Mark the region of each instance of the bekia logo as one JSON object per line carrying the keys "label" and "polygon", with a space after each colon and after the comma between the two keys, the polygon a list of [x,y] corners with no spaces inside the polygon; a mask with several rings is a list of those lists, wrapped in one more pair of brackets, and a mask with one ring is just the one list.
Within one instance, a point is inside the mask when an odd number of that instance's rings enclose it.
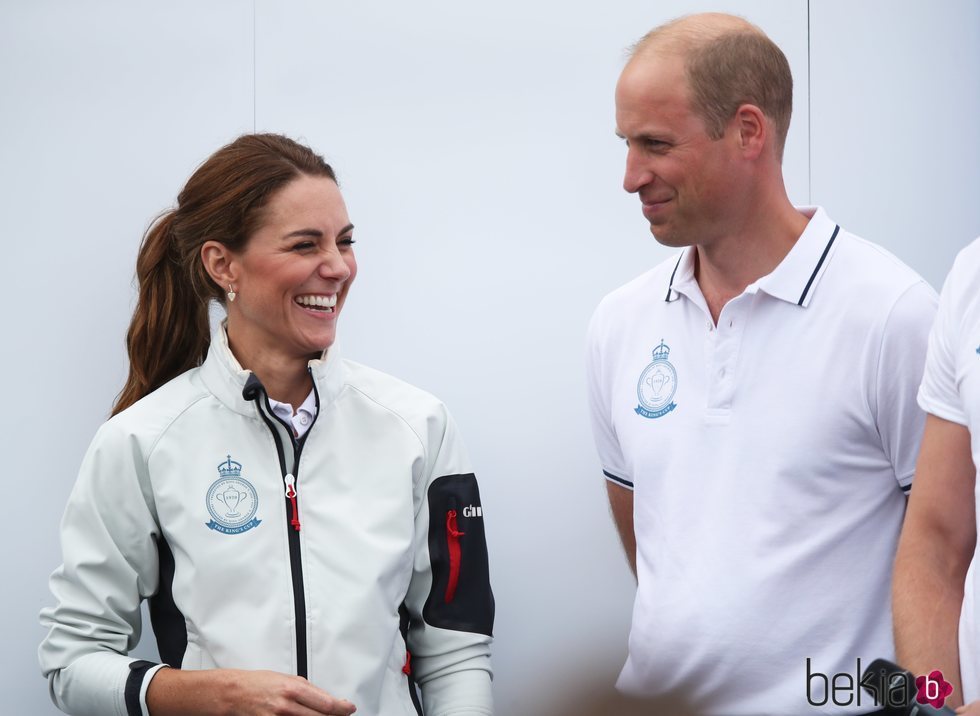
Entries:
{"label": "bekia logo", "polygon": [[829,675],[812,669],[811,658],[806,658],[806,681],[807,701],[811,706],[818,707],[831,703],[837,706],[853,706],[871,705],[881,708],[909,707],[914,701],[921,705],[929,705],[936,709],[941,709],[953,691],[953,686],[945,680],[940,670],[933,670],[928,675],[914,676],[909,672],[870,668],[862,674],[860,657],[856,661],[855,674],[845,672]]}
{"label": "bekia logo", "polygon": [[464,517],[470,518],[471,517],[482,517],[483,515],[481,506],[476,506],[471,505],[464,507],[462,512]]}
{"label": "bekia logo", "polygon": [[953,686],[945,680],[940,670],[934,670],[927,676],[917,676],[914,682],[917,688],[916,701],[920,704],[928,704],[937,709],[943,708],[946,699],[953,693]]}

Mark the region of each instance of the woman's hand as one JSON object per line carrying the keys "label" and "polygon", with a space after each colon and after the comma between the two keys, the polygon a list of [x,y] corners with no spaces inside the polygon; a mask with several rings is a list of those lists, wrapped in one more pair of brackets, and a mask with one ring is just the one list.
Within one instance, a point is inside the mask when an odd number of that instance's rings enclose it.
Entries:
{"label": "woman's hand", "polygon": [[980,716],[980,700],[974,701],[969,704],[962,706],[956,709],[956,714],[963,716]]}
{"label": "woman's hand", "polygon": [[270,671],[254,671],[223,669],[188,671],[165,668],[156,673],[150,683],[147,693],[147,703],[151,716],[351,716],[357,708],[349,701],[336,698],[301,677]]}

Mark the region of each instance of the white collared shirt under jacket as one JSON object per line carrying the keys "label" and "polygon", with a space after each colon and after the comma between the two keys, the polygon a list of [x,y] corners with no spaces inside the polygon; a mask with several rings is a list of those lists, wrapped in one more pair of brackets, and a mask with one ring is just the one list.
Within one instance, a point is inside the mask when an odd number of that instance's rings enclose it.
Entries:
{"label": "white collared shirt under jacket", "polygon": [[50,579],[57,605],[42,611],[42,623],[50,629],[38,653],[56,705],[77,716],[145,716],[145,692],[159,666],[126,656],[140,639],[140,603],[147,599],[163,663],[185,669],[266,669],[303,676],[332,695],[353,701],[360,716],[405,716],[418,713],[413,680],[420,686],[425,716],[492,715],[490,657],[493,605],[478,488],[456,428],[445,407],[431,395],[377,371],[339,358],[335,349],[309,364],[318,406],[313,424],[301,439],[271,411],[262,383],[238,365],[219,329],[203,365],[176,378],[102,425],[86,454],[62,523],[63,564]]}
{"label": "white collared shirt under jacket", "polygon": [[892,564],[925,418],[915,399],[937,295],[919,276],[886,251],[841,229],[820,208],[801,208],[809,224],[780,265],[725,304],[715,325],[694,274],[695,249],[691,247],[607,296],[596,310],[590,329],[588,360],[592,419],[601,465],[608,480],[633,491],[638,583],[626,662],[618,686],[631,693],[674,696],[691,704],[697,713],[718,715],[857,714],[878,710],[853,677],[874,658],[893,658],[890,600]]}

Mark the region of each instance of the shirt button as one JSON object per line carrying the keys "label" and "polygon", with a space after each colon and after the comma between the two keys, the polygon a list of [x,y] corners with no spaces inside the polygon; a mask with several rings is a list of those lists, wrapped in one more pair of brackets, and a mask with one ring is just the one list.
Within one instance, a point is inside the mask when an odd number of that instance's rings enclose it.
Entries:
{"label": "shirt button", "polygon": [[301,424],[305,426],[309,423],[309,418],[306,414],[302,414],[304,415],[301,415],[300,420]]}

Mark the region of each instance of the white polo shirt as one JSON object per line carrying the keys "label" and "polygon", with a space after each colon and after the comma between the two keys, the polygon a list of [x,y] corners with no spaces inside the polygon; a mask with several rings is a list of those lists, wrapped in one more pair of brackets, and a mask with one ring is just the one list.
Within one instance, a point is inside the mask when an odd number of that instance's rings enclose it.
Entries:
{"label": "white polo shirt", "polygon": [[300,438],[308,431],[317,414],[317,407],[315,394],[313,389],[295,412],[291,404],[269,399],[270,406],[274,414],[289,425],[292,425],[295,437]]}
{"label": "white polo shirt", "polygon": [[[918,396],[919,403],[924,410],[941,418],[966,426],[970,430],[973,465],[980,465],[980,238],[960,252],[944,285],[937,316],[930,338],[925,373]],[[959,625],[960,667],[964,700],[968,703],[980,697],[980,575],[977,571],[977,557],[975,552],[967,577]],[[975,508],[980,517],[980,500]]]}
{"label": "white polo shirt", "polygon": [[925,417],[914,401],[936,303],[936,293],[915,273],[883,249],[843,231],[820,208],[802,208],[811,221],[780,266],[725,305],[715,327],[694,275],[694,248],[689,248],[604,298],[590,325],[588,360],[591,415],[602,468],[609,480],[633,489],[638,581],[627,660],[618,683],[620,690],[647,695],[677,694],[705,714],[865,713],[876,709],[866,694],[826,693],[821,675],[854,674],[875,658],[893,658],[890,600],[891,568]]}

